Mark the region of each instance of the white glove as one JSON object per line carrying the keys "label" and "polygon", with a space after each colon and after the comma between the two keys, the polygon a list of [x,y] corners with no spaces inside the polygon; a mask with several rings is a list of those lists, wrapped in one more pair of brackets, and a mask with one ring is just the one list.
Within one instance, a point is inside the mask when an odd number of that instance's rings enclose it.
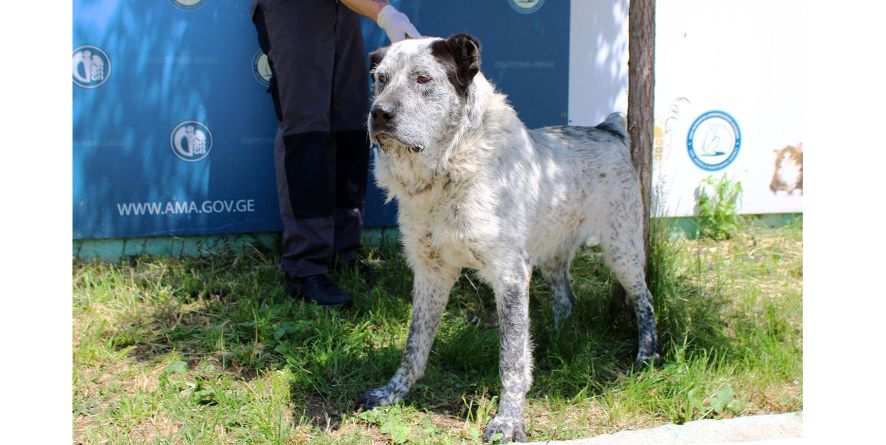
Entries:
{"label": "white glove", "polygon": [[387,5],[379,12],[376,22],[387,34],[391,42],[394,43],[409,38],[417,38],[422,37],[406,15],[396,9],[391,5]]}

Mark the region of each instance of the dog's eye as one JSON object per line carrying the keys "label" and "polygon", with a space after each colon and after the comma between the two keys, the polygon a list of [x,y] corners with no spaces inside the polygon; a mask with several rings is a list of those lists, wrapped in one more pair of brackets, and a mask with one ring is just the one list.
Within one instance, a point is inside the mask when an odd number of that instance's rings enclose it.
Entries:
{"label": "dog's eye", "polygon": [[376,80],[380,83],[386,83],[388,80],[388,76],[384,74],[378,74]]}
{"label": "dog's eye", "polygon": [[420,84],[425,84],[429,82],[431,80],[430,77],[423,75],[419,75],[418,77],[417,75],[416,81]]}

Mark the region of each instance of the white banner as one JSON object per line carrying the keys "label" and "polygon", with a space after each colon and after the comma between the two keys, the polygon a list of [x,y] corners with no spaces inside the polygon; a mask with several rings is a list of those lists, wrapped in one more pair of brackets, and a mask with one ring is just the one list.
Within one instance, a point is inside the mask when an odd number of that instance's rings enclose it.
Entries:
{"label": "white banner", "polygon": [[[656,7],[655,102],[655,145],[653,149],[653,182],[663,187],[661,214],[671,216],[696,215],[697,191],[702,180],[709,176],[730,178],[741,183],[743,190],[740,211],[746,214],[802,212],[802,163],[800,55],[800,1],[687,0],[678,2],[658,2]],[[570,85],[569,121],[574,125],[597,125],[610,111],[625,111],[627,107],[628,17],[626,0],[607,2],[571,2]]]}

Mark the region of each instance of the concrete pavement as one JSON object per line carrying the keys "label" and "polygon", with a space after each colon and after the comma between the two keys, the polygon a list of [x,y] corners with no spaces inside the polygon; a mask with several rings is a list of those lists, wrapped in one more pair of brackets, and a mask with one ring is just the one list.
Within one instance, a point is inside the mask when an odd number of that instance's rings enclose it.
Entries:
{"label": "concrete pavement", "polygon": [[689,422],[682,425],[669,424],[649,429],[618,432],[579,440],[535,442],[535,444],[566,445],[706,445],[739,443],[752,441],[776,444],[799,443],[802,436],[802,413],[786,413],[788,414],[762,415],[719,420],[708,419]]}

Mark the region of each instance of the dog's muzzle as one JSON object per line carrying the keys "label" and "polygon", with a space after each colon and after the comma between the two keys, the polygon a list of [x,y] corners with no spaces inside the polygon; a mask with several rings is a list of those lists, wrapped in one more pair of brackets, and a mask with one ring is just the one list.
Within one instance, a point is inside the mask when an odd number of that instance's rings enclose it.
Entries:
{"label": "dog's muzzle", "polygon": [[370,113],[373,131],[391,131],[394,127],[394,119],[396,115],[396,111],[393,106],[377,103],[372,106]]}
{"label": "dog's muzzle", "polygon": [[377,143],[383,152],[388,153],[393,150],[402,149],[407,149],[414,154],[422,151],[424,147],[408,144],[395,137],[392,133],[385,131],[373,131],[371,134],[371,138],[373,142]]}
{"label": "dog's muzzle", "polygon": [[396,130],[395,123],[397,112],[394,106],[381,103],[375,103],[370,110],[370,132],[373,140],[377,142],[383,151],[387,153],[390,148],[399,146],[408,148],[412,153],[417,153],[423,150],[423,147],[407,143],[399,139],[396,135]]}

